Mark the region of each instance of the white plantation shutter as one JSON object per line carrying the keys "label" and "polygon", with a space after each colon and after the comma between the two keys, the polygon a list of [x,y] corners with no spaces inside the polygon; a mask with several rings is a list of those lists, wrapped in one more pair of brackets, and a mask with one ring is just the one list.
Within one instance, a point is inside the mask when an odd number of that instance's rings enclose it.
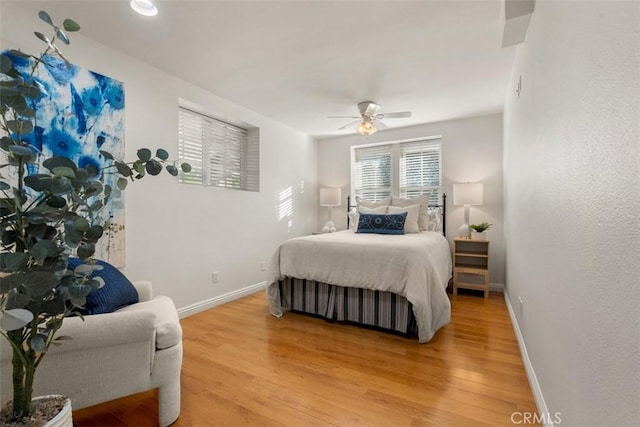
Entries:
{"label": "white plantation shutter", "polygon": [[429,195],[429,205],[438,206],[441,202],[441,144],[440,137],[431,137],[423,139],[401,142],[396,142],[371,146],[352,147],[352,169],[351,173],[352,183],[355,195],[371,201],[376,201],[393,195],[403,198],[409,198],[421,195]]}
{"label": "white plantation shutter", "polygon": [[392,184],[392,160],[391,145],[380,145],[368,147],[358,148],[354,149],[355,159],[355,195],[371,201],[376,201],[391,196]]}
{"label": "white plantation shutter", "polygon": [[429,196],[429,203],[435,205],[439,203],[441,188],[441,145],[439,140],[427,140],[404,143],[400,144],[400,197],[407,198],[425,194]]}
{"label": "white plantation shutter", "polygon": [[180,107],[179,112],[179,128],[178,137],[180,158],[192,165],[192,172],[180,175],[180,182],[191,184],[196,184],[254,191],[259,191],[259,140],[257,131],[251,133],[251,139],[247,130]]}

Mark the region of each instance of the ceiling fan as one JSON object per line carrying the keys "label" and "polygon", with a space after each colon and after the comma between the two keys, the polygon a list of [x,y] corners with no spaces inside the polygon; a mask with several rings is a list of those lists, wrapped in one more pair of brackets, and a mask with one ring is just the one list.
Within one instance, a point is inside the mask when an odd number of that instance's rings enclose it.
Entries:
{"label": "ceiling fan", "polygon": [[346,118],[357,119],[337,129],[342,130],[352,126],[358,124],[357,132],[362,135],[372,135],[380,129],[386,129],[387,127],[380,119],[403,118],[411,117],[411,112],[408,111],[404,112],[379,113],[380,106],[374,102],[370,101],[365,101],[357,104],[360,116],[329,116],[329,118]]}

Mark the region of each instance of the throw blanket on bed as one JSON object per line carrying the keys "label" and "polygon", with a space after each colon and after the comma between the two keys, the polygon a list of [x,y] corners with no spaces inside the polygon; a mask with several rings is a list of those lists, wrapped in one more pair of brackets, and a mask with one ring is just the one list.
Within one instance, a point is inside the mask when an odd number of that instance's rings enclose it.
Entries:
{"label": "throw blanket on bed", "polygon": [[278,317],[283,316],[278,281],[285,277],[292,277],[336,285],[392,292],[405,297],[412,304],[418,328],[420,343],[429,341],[438,329],[450,321],[450,303],[446,293],[446,287],[451,275],[452,264],[448,241],[440,233],[426,232],[398,235],[357,234],[350,231],[332,233],[294,238],[286,241],[274,252],[269,269],[267,295],[271,313]]}

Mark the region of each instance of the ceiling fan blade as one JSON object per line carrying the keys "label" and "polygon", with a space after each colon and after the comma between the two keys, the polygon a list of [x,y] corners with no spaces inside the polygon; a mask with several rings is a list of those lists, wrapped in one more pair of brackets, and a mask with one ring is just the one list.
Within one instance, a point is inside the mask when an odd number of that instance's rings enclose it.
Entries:
{"label": "ceiling fan blade", "polygon": [[360,119],[360,116],[329,116],[326,118],[339,118],[343,119],[347,118],[354,119]]}
{"label": "ceiling fan blade", "polygon": [[383,113],[378,114],[374,117],[377,119],[402,118],[406,118],[411,117],[412,113],[408,111],[404,112],[401,112]]}
{"label": "ceiling fan blade", "polygon": [[359,117],[358,120],[353,121],[337,129],[339,130],[343,130],[360,122],[361,120]]}
{"label": "ceiling fan blade", "polygon": [[384,124],[384,123],[379,120],[376,120],[374,123],[375,127],[379,130],[383,130],[388,128],[388,126]]}

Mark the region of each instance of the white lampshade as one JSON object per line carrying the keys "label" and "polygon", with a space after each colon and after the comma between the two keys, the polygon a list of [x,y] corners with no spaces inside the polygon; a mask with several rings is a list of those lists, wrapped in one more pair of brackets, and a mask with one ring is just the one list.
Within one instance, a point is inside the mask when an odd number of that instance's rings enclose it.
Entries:
{"label": "white lampshade", "polygon": [[457,184],[453,184],[453,201],[454,205],[481,205],[483,202],[483,183],[459,183]]}
{"label": "white lampshade", "polygon": [[320,188],[320,206],[341,206],[341,188]]}

